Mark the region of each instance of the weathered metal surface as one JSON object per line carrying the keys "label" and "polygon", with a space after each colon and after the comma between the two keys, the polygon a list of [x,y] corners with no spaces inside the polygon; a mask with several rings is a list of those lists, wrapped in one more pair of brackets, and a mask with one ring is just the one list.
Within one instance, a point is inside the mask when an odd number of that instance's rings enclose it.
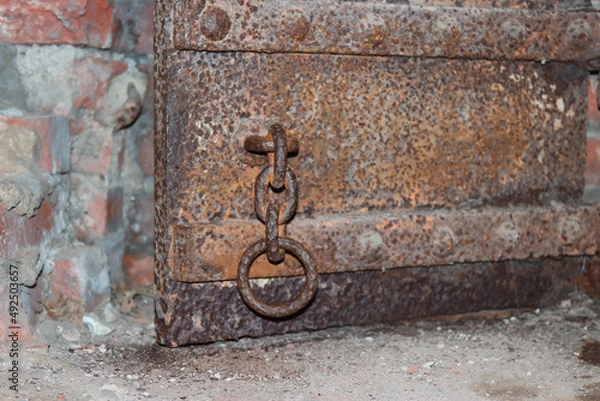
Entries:
{"label": "weathered metal surface", "polygon": [[481,59],[577,62],[592,70],[600,67],[600,15],[589,6],[586,11],[570,11],[560,7],[558,2],[531,2],[531,7],[521,8],[526,2],[515,2],[515,8],[497,8],[483,1],[483,8],[475,1],[470,8],[457,1],[449,1],[449,6],[431,6],[428,2],[412,1],[414,5],[380,2],[362,2],[275,0],[259,0],[244,2],[236,0],[186,0],[175,2],[174,47],[181,50],[288,52],[429,57]]}
{"label": "weathered metal surface", "polygon": [[[456,263],[535,258],[546,256],[577,255],[593,255],[600,246],[600,206],[567,207],[557,206],[552,208],[498,208],[468,211],[428,211],[386,215],[348,216],[308,219],[296,219],[287,228],[287,235],[309,245],[320,274],[360,270],[387,270],[402,267],[439,265]],[[173,262],[171,277],[179,281],[193,282],[223,280],[235,280],[237,273],[237,263],[247,246],[264,237],[264,228],[259,222],[231,221],[217,224],[195,224],[175,225],[172,230],[175,243],[170,258]],[[252,277],[272,277],[305,274],[295,258],[287,256],[283,264],[273,265],[265,258],[259,258],[252,266]]]}
{"label": "weathered metal surface", "polygon": [[[594,67],[598,52],[597,13],[589,12],[587,0],[456,0],[406,1],[404,5],[375,2],[332,2],[156,0],[156,104],[156,321],[158,342],[171,346],[348,324],[360,324],[516,306],[538,306],[573,289],[570,279],[580,271],[582,259],[484,262],[479,261],[594,252],[597,246],[598,209],[577,204],[583,188],[587,73],[576,67],[560,63],[510,62],[497,60],[573,61],[587,68]],[[317,297],[294,319],[267,319],[252,312],[244,303],[233,281],[195,282],[228,278],[230,259],[237,261],[244,248],[266,235],[263,227],[253,221],[252,184],[266,158],[244,151],[244,140],[251,135],[265,136],[272,123],[279,123],[304,145],[289,164],[302,179],[299,192],[302,202],[288,233],[305,242],[328,273],[362,268],[375,270],[320,275]],[[292,301],[302,290],[305,281],[301,276],[251,280],[249,288],[265,303]],[[259,256],[250,270],[258,276],[299,275],[302,267],[288,256],[283,264],[265,266],[266,256]],[[220,52],[227,49],[247,51],[265,45],[260,53]],[[432,56],[439,59],[384,57],[378,55]],[[322,52],[365,54],[369,57],[317,54]],[[283,11],[266,22],[263,10]],[[447,60],[443,57],[485,58],[491,60]],[[282,50],[288,54],[264,54]],[[382,257],[381,243],[388,245]]]}
{"label": "weathered metal surface", "polygon": [[305,146],[288,163],[301,179],[299,217],[346,213],[374,213],[422,207],[472,207],[484,205],[535,204],[578,199],[584,186],[587,73],[571,65],[542,65],[531,63],[280,54],[178,52],[171,57],[169,76],[167,149],[170,222],[253,219],[252,184],[266,156],[252,155],[243,148],[245,137],[265,133],[273,121],[277,121]]}
{"label": "weathered metal surface", "polygon": [[[427,316],[448,315],[490,309],[501,309],[515,307],[541,307],[559,301],[574,289],[573,277],[579,276],[582,264],[581,257],[568,257],[563,260],[546,259],[527,262],[509,261],[505,262],[411,268],[388,271],[350,272],[320,276],[318,293],[307,310],[294,318],[282,320],[265,319],[252,312],[241,299],[233,282],[222,282],[194,284],[170,281],[157,304],[157,334],[159,343],[172,346],[251,336],[260,336],[354,324],[390,323]],[[302,288],[303,280],[298,278],[264,279],[252,286],[262,299],[271,302],[293,297]]]}

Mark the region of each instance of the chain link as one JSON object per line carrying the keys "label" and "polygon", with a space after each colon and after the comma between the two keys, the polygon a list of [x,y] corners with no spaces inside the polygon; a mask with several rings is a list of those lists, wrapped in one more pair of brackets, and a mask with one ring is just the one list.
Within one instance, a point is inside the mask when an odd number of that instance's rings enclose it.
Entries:
{"label": "chain link", "polygon": [[[318,273],[312,257],[302,244],[295,240],[279,236],[279,226],[287,224],[294,216],[298,202],[298,184],[294,172],[289,168],[287,163],[288,153],[297,153],[299,145],[297,140],[293,139],[288,140],[285,130],[281,125],[277,124],[270,127],[269,131],[270,137],[252,136],[246,139],[244,146],[249,151],[261,153],[274,153],[274,165],[267,165],[260,173],[256,180],[254,205],[257,216],[265,225],[265,239],[260,240],[249,247],[241,258],[238,270],[237,286],[243,299],[250,308],[263,315],[278,318],[294,314],[306,307],[316,293],[318,281]],[[269,261],[274,264],[283,262],[286,253],[293,255],[301,262],[305,270],[306,279],[304,287],[300,294],[291,301],[274,305],[265,303],[256,297],[249,284],[249,270],[255,259],[265,252]],[[284,192],[287,198],[283,205],[274,197]],[[292,149],[287,148],[289,143]]]}

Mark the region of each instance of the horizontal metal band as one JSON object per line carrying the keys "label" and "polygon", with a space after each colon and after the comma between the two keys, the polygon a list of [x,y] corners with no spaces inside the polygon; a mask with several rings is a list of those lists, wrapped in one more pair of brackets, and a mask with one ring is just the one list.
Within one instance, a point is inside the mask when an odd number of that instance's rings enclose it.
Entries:
{"label": "horizontal metal band", "polygon": [[[600,205],[573,207],[561,205],[549,207],[510,208],[490,208],[463,211],[453,210],[401,213],[390,215],[351,215],[293,221],[288,227],[288,235],[304,244],[315,259],[320,274],[365,270],[384,270],[414,266],[425,266],[571,255],[592,255],[597,251],[600,239]],[[233,280],[236,278],[239,260],[248,246],[264,236],[264,227],[260,222],[246,221],[224,221],[219,224],[206,224],[200,223],[175,225],[172,229],[173,247],[169,255],[171,279],[186,282]],[[251,268],[250,277],[270,277],[302,274],[302,266],[287,254],[284,263],[272,266],[265,257],[258,258]]]}
{"label": "horizontal metal band", "polygon": [[[397,324],[411,319],[478,311],[487,309],[528,308],[545,307],[565,298],[574,288],[573,279],[581,275],[581,266],[586,262],[580,257],[568,257],[561,260],[545,259],[491,263],[460,264],[425,268],[410,268],[385,271],[352,272],[319,276],[319,286],[315,299],[305,312],[292,319],[266,319],[252,312],[243,302],[236,287],[229,282],[217,282],[194,284],[170,281],[157,289],[157,342],[171,347],[251,336],[255,337],[304,330],[313,330],[344,325],[361,325],[379,323]],[[295,295],[302,289],[304,278],[263,279],[253,288],[265,302],[277,302]]]}
{"label": "horizontal metal band", "polygon": [[247,2],[233,0],[186,0],[175,3],[173,40],[175,48],[181,50],[283,52],[429,57],[451,58],[574,62],[591,70],[600,67],[600,14],[595,11],[568,11],[561,9],[548,10],[418,6],[378,3],[276,0]]}

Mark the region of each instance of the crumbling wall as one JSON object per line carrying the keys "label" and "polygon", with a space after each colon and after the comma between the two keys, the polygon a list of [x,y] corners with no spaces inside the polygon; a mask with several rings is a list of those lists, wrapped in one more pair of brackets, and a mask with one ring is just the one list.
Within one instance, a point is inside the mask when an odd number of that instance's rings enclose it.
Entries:
{"label": "crumbling wall", "polygon": [[16,270],[19,284],[19,305],[18,320],[25,340],[35,340],[32,326],[48,316],[61,319],[61,311],[81,315],[92,312],[111,299],[111,285],[149,285],[153,282],[152,261],[153,228],[152,69],[153,2],[149,0],[58,0],[50,2],[4,2],[0,4],[0,280],[3,284],[0,293],[0,337],[4,339],[9,325],[8,285]]}

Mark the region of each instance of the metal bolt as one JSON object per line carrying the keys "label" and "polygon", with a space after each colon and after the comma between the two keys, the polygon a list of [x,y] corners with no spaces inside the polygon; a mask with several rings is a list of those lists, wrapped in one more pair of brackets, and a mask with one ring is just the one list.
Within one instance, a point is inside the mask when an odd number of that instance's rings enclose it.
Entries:
{"label": "metal bolt", "polygon": [[577,217],[570,216],[563,219],[560,225],[561,234],[561,238],[564,244],[569,245],[573,245],[577,243],[581,239],[583,232],[583,227],[580,221]]}
{"label": "metal bolt", "polygon": [[285,31],[288,36],[295,41],[301,41],[305,39],[308,34],[310,30],[310,21],[309,19],[303,10],[299,9],[291,8],[293,9],[287,9],[282,15],[281,24]]}
{"label": "metal bolt", "polygon": [[514,18],[509,18],[501,24],[501,31],[504,35],[505,41],[511,50],[515,50],[522,45],[525,40],[527,35],[527,31],[525,26],[518,20]]}
{"label": "metal bolt", "polygon": [[590,25],[586,21],[582,20],[575,20],[570,23],[566,31],[568,44],[573,48],[578,51],[582,51],[586,49],[589,44],[590,40]]}
{"label": "metal bolt", "polygon": [[218,41],[224,39],[227,35],[231,26],[231,22],[226,12],[220,8],[212,7],[207,7],[201,15],[199,23],[199,29],[203,36],[212,41]]}
{"label": "metal bolt", "polygon": [[447,257],[451,255],[455,252],[455,247],[457,243],[456,237],[454,233],[450,228],[446,227],[440,227],[435,230],[432,237],[433,238],[432,249],[433,254],[438,257],[441,258]]}
{"label": "metal bolt", "polygon": [[512,250],[518,243],[521,237],[520,231],[512,222],[507,222],[500,225],[497,230],[497,234],[504,246],[505,250]]}
{"label": "metal bolt", "polygon": [[382,17],[373,13],[369,13],[364,17],[360,19],[359,24],[362,33],[364,34],[367,45],[371,47],[374,47],[384,41],[388,33],[388,29],[386,24]]}

